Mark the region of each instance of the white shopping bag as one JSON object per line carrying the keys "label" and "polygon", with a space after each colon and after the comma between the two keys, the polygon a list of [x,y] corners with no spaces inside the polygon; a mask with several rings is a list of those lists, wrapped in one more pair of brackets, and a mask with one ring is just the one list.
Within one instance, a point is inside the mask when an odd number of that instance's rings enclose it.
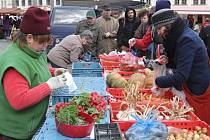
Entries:
{"label": "white shopping bag", "polygon": [[67,79],[66,84],[68,86],[69,92],[70,93],[78,89],[77,88],[77,87],[74,81],[72,76],[69,72],[65,72],[64,74],[66,79]]}

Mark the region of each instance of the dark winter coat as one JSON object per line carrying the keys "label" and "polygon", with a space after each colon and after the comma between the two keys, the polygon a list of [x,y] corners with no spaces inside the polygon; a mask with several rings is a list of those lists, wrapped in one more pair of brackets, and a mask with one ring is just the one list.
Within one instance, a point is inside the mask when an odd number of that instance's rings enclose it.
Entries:
{"label": "dark winter coat", "polygon": [[210,25],[207,26],[201,29],[199,36],[201,37],[205,44],[207,48],[209,59],[210,57]]}
{"label": "dark winter coat", "polygon": [[[125,13],[125,17],[120,19],[119,20],[119,27],[117,35],[117,39],[118,47],[124,46],[129,47],[128,42],[128,40],[132,38],[134,35],[136,29],[137,29],[140,24],[140,20],[136,17],[136,13],[134,9],[130,8],[126,9]],[[129,10],[133,10],[134,14],[134,16],[133,20],[129,20],[128,18],[128,14],[127,14]]]}
{"label": "dark winter coat", "polygon": [[210,83],[210,68],[208,64],[208,57],[205,45],[198,35],[195,32],[185,25],[182,19],[178,18],[178,19],[173,26],[172,24],[172,28],[169,32],[168,36],[164,39],[165,45],[164,43],[165,48],[169,61],[167,67],[173,68],[174,70],[174,74],[165,76],[158,77],[155,81],[158,86],[162,88],[172,87],[172,86],[179,90],[181,90],[181,88],[185,83],[189,89],[193,94],[198,95],[202,95],[207,89]]}

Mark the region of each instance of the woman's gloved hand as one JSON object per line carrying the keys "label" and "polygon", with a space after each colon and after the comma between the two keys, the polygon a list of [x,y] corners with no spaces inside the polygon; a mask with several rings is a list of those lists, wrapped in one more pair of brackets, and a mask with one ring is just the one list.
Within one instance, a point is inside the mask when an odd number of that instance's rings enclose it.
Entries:
{"label": "woman's gloved hand", "polygon": [[66,80],[65,76],[66,75],[62,74],[61,75],[53,77],[52,77],[49,79],[48,80],[46,83],[48,84],[51,90],[53,90],[59,88],[64,87]]}
{"label": "woman's gloved hand", "polygon": [[168,57],[165,55],[161,55],[160,57],[155,60],[156,61],[160,63],[161,65],[169,63],[168,62]]}
{"label": "woman's gloved hand", "polygon": [[136,43],[136,39],[134,38],[130,38],[132,39],[129,39],[128,43],[130,47],[133,47]]}
{"label": "woman's gloved hand", "polygon": [[164,88],[159,88],[159,87],[155,85],[155,86],[152,87],[151,90],[154,95],[158,97],[163,97],[165,94],[166,89]]}
{"label": "woman's gloved hand", "polygon": [[56,68],[54,72],[54,76],[57,76],[62,74],[68,71],[66,70],[68,69],[61,68]]}

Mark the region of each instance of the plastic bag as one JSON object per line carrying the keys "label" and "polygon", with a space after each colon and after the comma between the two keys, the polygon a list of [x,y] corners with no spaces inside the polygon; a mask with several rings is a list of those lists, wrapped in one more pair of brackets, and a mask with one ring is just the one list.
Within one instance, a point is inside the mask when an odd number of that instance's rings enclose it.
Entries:
{"label": "plastic bag", "polygon": [[84,56],[83,60],[87,62],[90,62],[92,57],[92,53],[89,51],[87,51],[84,55]]}
{"label": "plastic bag", "polygon": [[[143,67],[144,67],[143,59],[142,61],[141,58],[139,58],[135,56],[131,53],[130,52],[126,54],[121,58],[120,63],[121,63],[120,66],[120,70],[125,71],[136,71]],[[140,62],[141,60],[142,62],[142,63]]]}
{"label": "plastic bag", "polygon": [[172,92],[174,95],[179,97],[186,106],[189,106],[189,104],[186,99],[185,93],[182,91],[177,90],[174,88],[172,88]]}
{"label": "plastic bag", "polygon": [[136,116],[132,116],[135,118],[136,122],[136,124],[132,125],[125,134],[125,136],[126,140],[166,140],[168,135],[168,130],[165,124],[162,123],[156,120],[156,114],[154,110],[150,112],[147,119],[145,120],[143,120]]}
{"label": "plastic bag", "polygon": [[[171,90],[173,94],[174,95],[179,97],[185,104],[186,105],[188,106],[189,105],[187,101],[186,102],[186,97],[184,92],[182,91],[176,90],[174,87],[170,88],[157,88],[156,83],[155,85],[155,81],[154,79],[153,85],[153,88],[152,86],[151,90],[154,94],[158,96],[162,96],[164,95],[166,91],[171,89]],[[155,79],[160,76],[164,76],[168,74],[172,75],[173,73],[174,72],[170,69],[168,69],[167,70],[166,65],[160,65],[156,63],[153,60],[152,64],[154,73],[154,78]]]}
{"label": "plastic bag", "polygon": [[74,81],[72,75],[68,72],[66,72],[64,73],[66,80],[67,78],[66,82],[66,86],[67,85],[69,89],[69,93],[70,93],[76,90],[77,88],[77,87]]}
{"label": "plastic bag", "polygon": [[157,63],[154,61],[151,62],[153,69],[153,80],[154,78],[153,84],[153,88],[152,86],[151,90],[155,95],[159,96],[163,96],[167,90],[170,90],[167,88],[158,88],[156,84],[155,83],[155,79],[160,76],[165,76],[166,74],[166,65],[161,65]]}
{"label": "plastic bag", "polygon": [[50,95],[55,96],[69,96],[73,93],[70,93],[78,89],[77,88],[77,87],[74,81],[72,76],[69,72],[65,72],[64,74],[66,79],[67,79],[67,80],[64,87],[53,90],[52,94]]}

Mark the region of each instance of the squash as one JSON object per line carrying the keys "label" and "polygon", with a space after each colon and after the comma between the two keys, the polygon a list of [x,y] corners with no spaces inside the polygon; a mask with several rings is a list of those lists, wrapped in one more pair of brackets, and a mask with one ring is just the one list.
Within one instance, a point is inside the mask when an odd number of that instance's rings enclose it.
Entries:
{"label": "squash", "polygon": [[145,83],[146,77],[143,73],[136,73],[132,74],[128,81],[128,84],[138,84],[139,86],[139,88],[144,88],[145,87]]}
{"label": "squash", "polygon": [[120,75],[119,73],[113,72],[111,73],[109,73],[106,78],[106,82],[109,87],[116,88],[124,88],[127,84],[127,80]]}

